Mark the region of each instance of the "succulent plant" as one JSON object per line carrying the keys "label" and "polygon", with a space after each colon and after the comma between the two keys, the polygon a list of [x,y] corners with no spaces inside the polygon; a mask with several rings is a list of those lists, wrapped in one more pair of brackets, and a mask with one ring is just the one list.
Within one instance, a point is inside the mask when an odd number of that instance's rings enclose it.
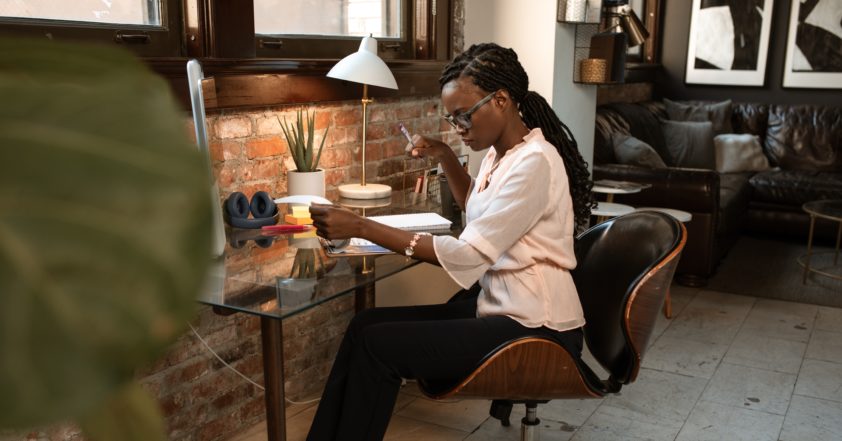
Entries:
{"label": "succulent plant", "polygon": [[[310,172],[317,171],[320,158],[323,151],[323,146],[326,139],[329,127],[325,129],[319,148],[318,153],[315,152],[314,144],[315,138],[314,134],[315,126],[315,109],[312,114],[305,113],[303,119],[302,114],[302,109],[297,110],[297,118],[295,124],[288,124],[285,117],[281,125],[298,172]],[[306,135],[305,132],[305,117],[306,119]]]}

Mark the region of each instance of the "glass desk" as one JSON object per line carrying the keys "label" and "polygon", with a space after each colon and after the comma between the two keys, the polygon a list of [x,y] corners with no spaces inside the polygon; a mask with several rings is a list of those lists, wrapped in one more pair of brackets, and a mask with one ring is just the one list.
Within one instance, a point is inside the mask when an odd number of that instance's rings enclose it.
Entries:
{"label": "glass desk", "polygon": [[[285,397],[283,373],[283,320],[335,299],[354,294],[356,311],[374,306],[375,281],[396,274],[421,262],[395,254],[376,256],[327,257],[313,232],[264,236],[260,230],[244,230],[235,229],[226,231],[227,242],[223,256],[215,261],[198,301],[212,307],[217,314],[245,313],[260,316],[268,441],[285,441]],[[442,212],[440,204],[416,194],[397,191],[384,201],[368,201],[365,208],[359,206],[363,201],[349,201],[348,205],[358,206],[354,210],[365,215],[399,214],[417,212]],[[450,233],[456,235],[462,230],[461,213],[458,213]],[[282,203],[278,208],[287,209]]]}

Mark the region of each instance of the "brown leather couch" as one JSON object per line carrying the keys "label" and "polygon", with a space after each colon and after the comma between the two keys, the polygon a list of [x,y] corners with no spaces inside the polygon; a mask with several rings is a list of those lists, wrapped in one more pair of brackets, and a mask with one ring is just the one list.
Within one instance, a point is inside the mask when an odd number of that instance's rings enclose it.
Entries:
{"label": "brown leather couch", "polygon": [[[635,206],[654,206],[680,209],[691,213],[694,217],[687,225],[688,240],[677,271],[679,281],[689,285],[703,285],[741,233],[747,231],[806,238],[810,217],[800,208],[805,202],[821,199],[842,199],[842,107],[801,106],[734,103],[732,107],[733,133],[751,133],[759,136],[761,146],[774,169],[762,172],[719,173],[714,170],[669,167],[663,170],[616,164],[610,137],[616,133],[631,135],[648,143],[658,151],[663,151],[665,141],[660,129],[660,120],[668,118],[661,102],[647,102],[634,104],[611,104],[598,107],[597,111],[594,156],[594,179],[624,180],[652,184],[651,188],[636,194],[616,195],[614,201]],[[837,225],[829,222],[818,222],[816,234],[817,239],[836,240]]]}

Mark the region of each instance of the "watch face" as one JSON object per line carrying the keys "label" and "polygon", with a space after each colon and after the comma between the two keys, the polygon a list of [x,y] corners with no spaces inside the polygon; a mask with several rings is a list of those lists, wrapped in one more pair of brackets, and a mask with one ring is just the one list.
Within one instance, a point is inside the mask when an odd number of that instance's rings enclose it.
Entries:
{"label": "watch face", "polygon": [[414,249],[411,247],[406,247],[404,251],[406,256],[410,257],[411,256],[414,254]]}

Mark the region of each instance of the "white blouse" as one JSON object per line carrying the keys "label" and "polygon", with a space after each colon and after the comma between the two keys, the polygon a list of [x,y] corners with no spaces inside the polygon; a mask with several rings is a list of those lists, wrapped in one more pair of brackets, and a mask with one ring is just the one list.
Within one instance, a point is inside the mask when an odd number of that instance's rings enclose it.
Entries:
{"label": "white blouse", "polygon": [[438,261],[455,282],[466,289],[478,280],[482,290],[478,299],[477,316],[506,315],[527,327],[546,327],[560,331],[582,327],[585,322],[575,285],[569,271],[577,266],[574,251],[574,216],[568,181],[563,161],[553,145],[546,141],[540,129],[536,128],[523,138],[523,142],[515,146],[496,162],[496,149],[490,148],[481,165],[477,180],[473,182],[466,206],[467,226],[459,237],[435,236],[433,244]]}

